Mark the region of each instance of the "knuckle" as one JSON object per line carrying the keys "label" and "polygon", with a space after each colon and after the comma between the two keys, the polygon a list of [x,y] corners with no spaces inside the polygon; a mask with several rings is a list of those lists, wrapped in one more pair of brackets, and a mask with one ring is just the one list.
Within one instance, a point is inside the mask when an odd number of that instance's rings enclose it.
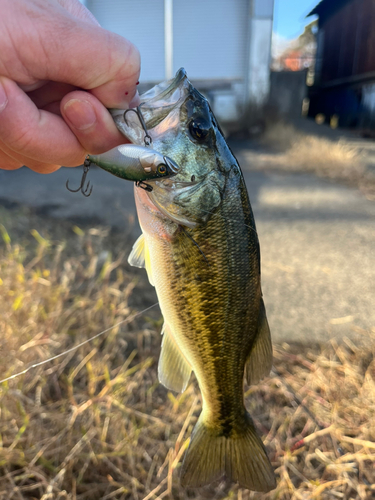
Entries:
{"label": "knuckle", "polygon": [[45,164],[39,163],[32,163],[34,164],[25,165],[27,166],[32,170],[38,173],[43,174],[47,174],[52,173],[59,169],[60,165]]}
{"label": "knuckle", "polygon": [[22,162],[19,161],[13,158],[3,151],[2,151],[0,146],[0,169],[7,170],[14,170],[19,168],[23,166]]}
{"label": "knuckle", "polygon": [[2,135],[1,139],[12,149],[22,154],[28,149],[30,145],[33,141],[33,128],[32,126],[29,128],[24,128],[17,130],[9,127],[6,131],[1,134]]}
{"label": "knuckle", "polygon": [[120,80],[137,81],[140,73],[140,67],[141,57],[138,48],[131,42],[116,34],[111,34],[111,43],[107,45],[110,47],[109,53],[110,57],[109,60],[113,76]]}

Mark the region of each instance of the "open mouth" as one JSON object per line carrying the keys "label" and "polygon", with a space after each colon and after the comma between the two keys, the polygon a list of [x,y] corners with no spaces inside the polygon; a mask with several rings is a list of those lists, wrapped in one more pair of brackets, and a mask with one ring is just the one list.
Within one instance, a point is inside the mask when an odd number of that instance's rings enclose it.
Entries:
{"label": "open mouth", "polygon": [[[141,95],[141,103],[139,107],[147,130],[151,130],[163,121],[175,108],[179,106],[182,100],[185,100],[190,91],[191,85],[187,77],[185,69],[181,68],[176,74],[173,79],[160,83],[145,93]],[[143,145],[144,137],[144,133],[136,113],[127,113],[127,119],[124,121],[124,110],[118,109],[114,109],[110,111],[117,126],[124,136],[134,144]]]}
{"label": "open mouth", "polygon": [[177,72],[174,78],[161,83],[153,87],[153,88],[141,95],[141,105],[145,103],[149,106],[153,105],[154,101],[156,101],[159,107],[161,101],[168,97],[169,104],[173,104],[174,98],[174,91],[179,88],[181,84],[188,77],[184,68],[180,68]]}

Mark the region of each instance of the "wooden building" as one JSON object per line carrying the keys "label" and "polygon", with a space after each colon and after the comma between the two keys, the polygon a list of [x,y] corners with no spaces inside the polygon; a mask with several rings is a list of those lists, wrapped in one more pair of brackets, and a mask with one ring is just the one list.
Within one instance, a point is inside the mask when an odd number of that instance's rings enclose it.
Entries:
{"label": "wooden building", "polygon": [[338,115],[340,124],[346,126],[359,126],[365,128],[375,128],[375,0],[322,0],[308,15],[319,15],[315,77],[315,82],[311,92],[310,115],[322,113],[328,117],[334,114]]}

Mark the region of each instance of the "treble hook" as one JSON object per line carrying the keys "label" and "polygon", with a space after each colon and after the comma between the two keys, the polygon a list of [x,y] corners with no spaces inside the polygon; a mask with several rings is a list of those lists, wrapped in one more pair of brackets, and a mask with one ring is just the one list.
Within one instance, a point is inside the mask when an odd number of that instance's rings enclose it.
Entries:
{"label": "treble hook", "polygon": [[76,192],[81,191],[81,192],[85,197],[89,197],[91,194],[93,189],[92,185],[90,191],[89,190],[90,186],[90,182],[89,180],[85,188],[85,184],[86,178],[90,168],[90,161],[87,156],[84,162],[83,167],[83,172],[80,185],[77,189],[71,189],[68,184],[69,184],[69,178],[66,183],[66,188],[71,192]]}
{"label": "treble hook", "polygon": [[141,105],[136,108],[137,109],[133,108],[127,109],[124,113],[123,117],[125,122],[128,127],[130,125],[129,124],[126,117],[126,114],[131,111],[135,112],[137,115],[145,134],[144,140],[145,146],[150,146],[152,142],[152,139],[148,132],[140,107]]}

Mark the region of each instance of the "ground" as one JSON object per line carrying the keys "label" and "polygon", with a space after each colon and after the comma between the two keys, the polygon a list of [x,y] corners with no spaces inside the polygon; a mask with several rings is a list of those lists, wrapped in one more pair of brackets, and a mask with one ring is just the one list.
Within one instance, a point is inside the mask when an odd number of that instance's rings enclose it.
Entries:
{"label": "ground", "polygon": [[[374,231],[375,203],[356,187],[344,184],[340,178],[329,179],[296,171],[295,158],[290,159],[286,153],[270,149],[269,145],[256,140],[244,142],[231,142],[243,170],[256,220],[261,246],[263,291],[273,338],[277,342],[310,342],[311,338],[321,342],[333,337],[363,337],[363,333],[375,328],[375,310],[373,306],[375,291],[375,235]],[[62,169],[52,175],[42,176],[24,168],[13,172],[0,171],[0,201],[6,206],[28,206],[41,215],[47,215],[57,220],[73,220],[79,223],[97,223],[115,228],[122,233],[125,247],[131,245],[139,233],[132,190],[132,183],[120,180],[98,169],[90,171],[89,178],[94,187],[92,196],[88,198],[67,191],[64,184],[69,177],[70,186],[78,187],[81,174],[80,169]],[[319,135],[333,144],[344,139],[351,149],[359,152],[366,150],[370,172],[375,148],[371,141],[360,140],[346,133],[318,127],[313,123],[303,122],[298,126],[319,139]],[[296,164],[306,165],[306,157],[312,154],[306,147]],[[350,156],[349,167],[364,163],[360,157]],[[342,168],[335,157],[335,164],[329,164],[334,172]],[[316,143],[318,150],[322,143]]]}
{"label": "ground", "polygon": [[222,481],[201,490],[182,489],[179,483],[180,463],[201,408],[200,393],[193,376],[184,394],[172,394],[157,382],[157,368],[162,320],[157,306],[144,312],[157,301],[154,290],[148,283],[144,271],[129,267],[126,258],[139,232],[131,185],[95,168],[88,175],[95,188],[90,198],[65,190],[66,178],[76,188],[81,178],[81,169],[63,169],[45,177],[24,169],[0,174],[0,380],[27,369],[25,373],[0,384],[0,500],[20,499],[51,500],[57,499],[76,500],[234,499],[295,500],[315,498],[369,500],[375,493],[375,324],[374,317],[375,250],[372,143],[307,123],[298,126],[278,125],[258,140],[230,143],[242,166],[256,220],[261,245],[263,290],[274,343],[274,366],[270,376],[256,386],[245,387],[245,402],[266,447],[277,478],[277,488],[267,495],[255,494]]}

